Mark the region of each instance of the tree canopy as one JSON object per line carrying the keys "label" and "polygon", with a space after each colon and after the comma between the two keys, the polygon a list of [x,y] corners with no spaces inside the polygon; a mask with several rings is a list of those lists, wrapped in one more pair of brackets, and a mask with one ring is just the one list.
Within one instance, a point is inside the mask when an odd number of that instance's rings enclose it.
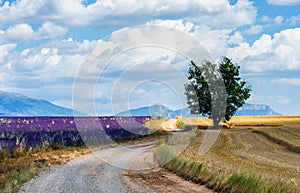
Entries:
{"label": "tree canopy", "polygon": [[210,117],[213,121],[215,127],[222,121],[228,121],[234,115],[238,108],[240,108],[250,96],[251,89],[246,82],[242,80],[239,74],[240,66],[232,62],[232,60],[226,57],[222,57],[220,61],[216,64],[208,61],[203,62],[201,66],[197,66],[192,60],[190,64],[188,75],[189,83],[185,84],[185,93],[188,105],[192,114],[199,114]]}

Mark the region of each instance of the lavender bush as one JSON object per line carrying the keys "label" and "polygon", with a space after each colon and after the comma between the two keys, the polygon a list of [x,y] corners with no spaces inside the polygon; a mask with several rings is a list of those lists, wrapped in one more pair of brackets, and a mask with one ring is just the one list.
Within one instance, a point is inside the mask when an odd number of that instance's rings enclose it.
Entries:
{"label": "lavender bush", "polygon": [[148,116],[141,116],[139,117],[4,117],[0,118],[0,149],[25,148],[33,148],[47,144],[51,146],[56,145],[75,146],[79,146],[85,143],[100,143],[107,138],[115,140],[124,140],[147,135],[151,132],[144,125],[144,123],[152,118]]}

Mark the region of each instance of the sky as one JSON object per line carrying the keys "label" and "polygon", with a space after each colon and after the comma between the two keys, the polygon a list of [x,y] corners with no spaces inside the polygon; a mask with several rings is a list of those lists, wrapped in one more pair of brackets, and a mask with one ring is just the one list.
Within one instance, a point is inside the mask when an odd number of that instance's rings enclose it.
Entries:
{"label": "sky", "polygon": [[[162,103],[172,109],[185,107],[183,85],[186,80],[187,67],[192,55],[184,51],[194,45],[189,40],[198,42],[211,60],[216,61],[223,56],[227,56],[240,66],[241,76],[252,87],[252,93],[248,103],[269,105],[276,111],[286,115],[300,115],[300,0],[184,0],[180,1],[162,0],[143,1],[135,0],[24,0],[12,1],[0,0],[0,90],[20,93],[34,98],[45,99],[55,104],[99,115],[106,115],[131,108]],[[166,28],[178,31],[174,37]]]}

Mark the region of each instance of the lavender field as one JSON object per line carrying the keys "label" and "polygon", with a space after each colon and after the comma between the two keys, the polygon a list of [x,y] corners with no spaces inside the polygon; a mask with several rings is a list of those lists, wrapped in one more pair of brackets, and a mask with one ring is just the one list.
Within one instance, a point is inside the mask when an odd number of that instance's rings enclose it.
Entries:
{"label": "lavender field", "polygon": [[0,117],[0,149],[10,150],[14,148],[26,148],[26,149],[44,146],[53,146],[57,145],[74,146],[80,146],[86,144],[99,144],[109,140],[123,140],[135,138],[149,134],[150,130],[144,126],[145,122],[152,118],[148,116],[128,117],[48,117],[44,117]]}

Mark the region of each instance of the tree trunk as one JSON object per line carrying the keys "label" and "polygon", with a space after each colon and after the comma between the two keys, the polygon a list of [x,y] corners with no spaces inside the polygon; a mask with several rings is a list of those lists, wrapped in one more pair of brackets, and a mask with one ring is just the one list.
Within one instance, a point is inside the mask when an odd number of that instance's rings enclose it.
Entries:
{"label": "tree trunk", "polygon": [[219,119],[215,118],[213,118],[213,127],[211,128],[215,129],[219,129],[219,121],[220,123]]}

